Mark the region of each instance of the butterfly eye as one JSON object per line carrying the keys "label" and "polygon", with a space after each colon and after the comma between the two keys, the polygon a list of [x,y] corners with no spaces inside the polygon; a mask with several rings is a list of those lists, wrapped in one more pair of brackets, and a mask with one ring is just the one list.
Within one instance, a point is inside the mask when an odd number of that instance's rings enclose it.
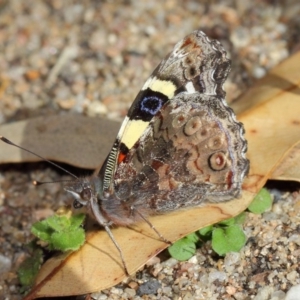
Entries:
{"label": "butterfly eye", "polygon": [[80,201],[74,200],[73,204],[73,208],[75,209],[79,209],[83,207],[83,205],[79,202]]}
{"label": "butterfly eye", "polygon": [[80,194],[82,200],[87,201],[89,201],[90,200],[92,196],[92,192],[90,188],[84,188]]}

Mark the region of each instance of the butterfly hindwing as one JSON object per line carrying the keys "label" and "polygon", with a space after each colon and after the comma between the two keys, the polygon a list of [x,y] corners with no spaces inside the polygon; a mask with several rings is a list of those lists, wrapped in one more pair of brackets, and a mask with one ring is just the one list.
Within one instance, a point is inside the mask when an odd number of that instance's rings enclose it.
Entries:
{"label": "butterfly hindwing", "polygon": [[[236,121],[232,110],[215,96],[204,95],[199,93],[189,94],[182,93],[173,98],[169,103],[165,104],[159,112],[151,121],[140,139],[129,152],[125,159],[118,165],[114,178],[115,199],[126,199],[126,206],[147,212],[160,213],[187,207],[197,206],[207,201],[216,202],[228,200],[239,195],[242,181],[248,170],[248,160],[244,157],[248,145],[242,135],[243,129],[242,124]],[[104,209],[110,206],[110,203],[105,204]]]}

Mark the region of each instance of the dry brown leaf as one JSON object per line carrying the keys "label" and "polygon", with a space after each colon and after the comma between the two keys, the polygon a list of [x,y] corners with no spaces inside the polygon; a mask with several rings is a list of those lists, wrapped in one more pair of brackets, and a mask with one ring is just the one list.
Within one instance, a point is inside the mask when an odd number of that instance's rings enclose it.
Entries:
{"label": "dry brown leaf", "polygon": [[[120,126],[119,122],[109,120],[102,118],[89,118],[77,115],[66,115],[62,116],[54,116],[42,117],[6,124],[0,126],[0,134],[11,140],[15,143],[40,155],[47,159],[70,164],[79,167],[89,169],[95,169],[103,162],[110,150]],[[40,161],[41,159],[17,148],[13,149],[10,145],[1,144],[0,159],[0,163],[7,163],[30,162]]]}
{"label": "dry brown leaf", "polygon": [[270,179],[279,180],[291,180],[300,182],[300,142],[298,142],[286,152],[282,158],[279,162],[278,165],[273,172],[270,177]]}
{"label": "dry brown leaf", "polygon": [[[300,74],[299,70],[300,66],[300,51],[272,70],[269,75],[264,78],[254,87],[238,101],[241,107],[248,109],[239,114],[238,119],[244,124],[246,131],[246,138],[248,141],[248,151],[247,156],[250,160],[250,171],[253,189],[254,193],[265,184],[265,176],[271,177],[271,173],[278,167],[278,163],[286,152],[296,143],[300,140]],[[281,80],[276,79],[281,78]]]}
{"label": "dry brown leaf", "polygon": [[[265,183],[274,170],[284,154],[288,152],[300,139],[300,118],[299,114],[300,108],[299,94],[300,68],[300,53],[297,53],[275,69],[244,97],[240,99],[239,104],[243,108],[238,118],[245,125],[249,147],[248,156],[251,162],[250,173],[243,186],[243,198],[220,204],[210,204],[205,207],[154,217],[150,219],[156,228],[169,240],[174,241],[202,227],[235,215],[246,209],[253,197]],[[36,297],[81,294],[95,291],[110,287],[118,283],[125,277],[118,253],[109,238],[103,230],[89,234],[86,244],[77,252],[70,254],[65,261],[55,257],[47,262],[42,268],[37,279],[36,285],[26,299],[32,299]],[[147,224],[141,223],[136,225],[135,230],[124,228],[113,229],[113,233],[116,239],[120,244],[130,273],[133,273],[146,263],[149,259],[168,246],[157,239],[152,230],[148,228]]]}
{"label": "dry brown leaf", "polygon": [[[272,99],[286,93],[290,94],[291,93],[300,96],[300,73],[299,69],[300,63],[300,51],[299,51],[281,63],[270,71],[267,76],[256,82],[256,84],[250,89],[239,99],[234,103],[230,105],[234,110],[237,115],[255,109],[259,105],[267,101],[272,101]],[[284,112],[283,110],[279,110],[281,116]]]}
{"label": "dry brown leaf", "polygon": [[[87,237],[87,242],[80,250],[69,255],[66,260],[62,260],[61,257],[53,258],[47,261],[43,266],[39,274],[36,285],[28,297],[24,299],[33,299],[34,297],[49,296],[58,296],[75,295],[98,291],[112,286],[122,281],[125,277],[123,266],[118,252],[116,248],[105,231],[92,232]],[[220,204],[216,204],[201,208],[197,208],[181,212],[176,212],[163,216],[158,216],[150,218],[151,223],[159,230],[159,232],[172,241],[178,240],[182,237],[203,227],[234,216],[244,210],[250,203],[253,197],[252,193],[244,192],[243,197],[240,199]],[[113,230],[114,235],[120,245],[131,274],[135,273],[139,269],[152,257],[156,255],[169,245],[159,240],[151,228],[145,223],[141,223],[136,226],[131,228],[120,227]]]}

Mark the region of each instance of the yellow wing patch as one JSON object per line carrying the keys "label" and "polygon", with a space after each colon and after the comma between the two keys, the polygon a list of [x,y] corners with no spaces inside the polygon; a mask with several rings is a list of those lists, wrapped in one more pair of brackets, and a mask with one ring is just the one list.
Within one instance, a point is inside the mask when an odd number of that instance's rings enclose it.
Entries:
{"label": "yellow wing patch", "polygon": [[[149,123],[148,121],[138,120],[130,120],[127,116],[122,125],[118,135],[119,140],[124,144],[125,144],[128,149],[131,149],[141,136],[144,131],[147,127]],[[150,77],[143,86],[142,90],[146,90],[148,88],[155,92],[158,92],[163,94],[169,99],[173,98],[175,94],[177,87],[172,81],[164,80],[157,79],[157,77]]]}
{"label": "yellow wing patch", "polygon": [[141,136],[142,134],[145,130],[149,123],[141,120],[130,120],[126,123],[126,127],[125,127],[121,137],[120,136],[120,141],[125,144],[128,149],[131,149],[133,146]]}
{"label": "yellow wing patch", "polygon": [[173,98],[177,89],[176,85],[171,81],[169,80],[161,80],[156,78],[158,77],[150,77],[149,80],[147,80],[142,89],[142,90],[146,90],[148,88],[156,92],[159,92],[163,94],[169,98],[167,99],[169,99]]}

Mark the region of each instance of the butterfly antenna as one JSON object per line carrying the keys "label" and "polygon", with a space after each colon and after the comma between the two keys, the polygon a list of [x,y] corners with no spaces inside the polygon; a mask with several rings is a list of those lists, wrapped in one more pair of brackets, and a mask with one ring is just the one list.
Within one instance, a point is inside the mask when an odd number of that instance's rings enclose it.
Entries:
{"label": "butterfly antenna", "polygon": [[[78,177],[64,168],[53,162],[31,151],[27,149],[13,143],[13,142],[2,136],[0,136],[0,140],[4,141],[3,142],[16,147],[25,151],[35,156],[40,158],[44,161],[45,161],[61,170],[70,175],[76,179],[78,179]],[[40,185],[47,182],[42,182],[34,181],[35,186],[36,185]]]}
{"label": "butterfly antenna", "polygon": [[54,183],[70,182],[72,183],[75,181],[71,180],[61,180],[55,181],[43,182],[35,180],[32,181],[33,185],[38,186],[45,184]]}

